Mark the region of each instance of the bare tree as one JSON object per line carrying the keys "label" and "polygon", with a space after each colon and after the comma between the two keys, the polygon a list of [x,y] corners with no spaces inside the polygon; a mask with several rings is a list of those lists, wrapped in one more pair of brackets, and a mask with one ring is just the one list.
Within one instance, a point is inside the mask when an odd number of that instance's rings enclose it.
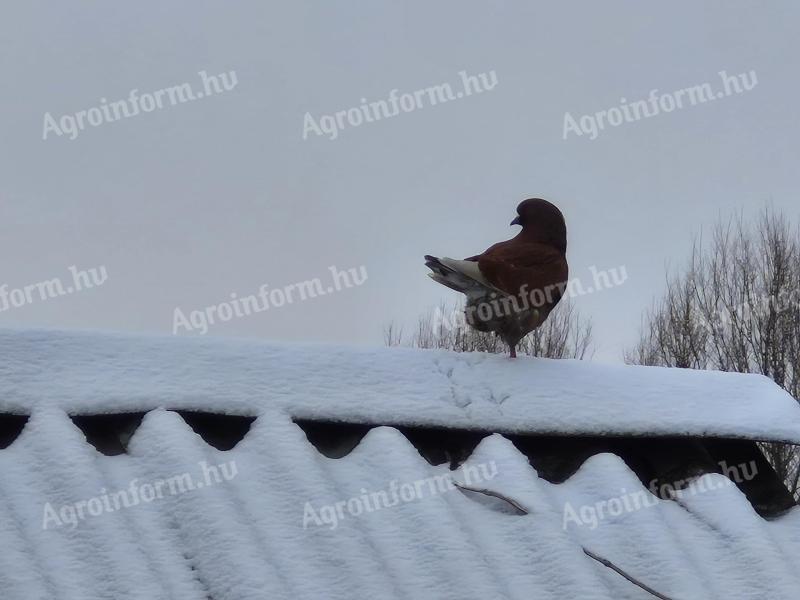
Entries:
{"label": "bare tree", "polygon": [[[741,216],[715,228],[708,248],[698,239],[685,270],[667,277],[666,293],[646,312],[639,344],[625,355],[629,363],[764,374],[800,401],[800,234],[785,216],[767,208],[755,224],[749,226]],[[761,449],[796,496],[800,474],[800,458],[796,447],[780,444],[763,444]]]}
{"label": "bare tree", "polygon": [[[384,338],[386,345],[446,349],[462,352],[476,351],[494,353],[505,353],[506,345],[495,335],[474,330],[465,322],[463,305],[449,306],[443,303],[420,317],[416,329],[410,337],[404,339],[402,330],[398,331],[393,323],[384,329]],[[519,353],[534,356],[552,358],[573,358],[582,359],[593,355],[592,325],[591,320],[582,317],[568,298],[564,298],[551,313],[543,325],[529,334],[520,341],[517,349]]]}

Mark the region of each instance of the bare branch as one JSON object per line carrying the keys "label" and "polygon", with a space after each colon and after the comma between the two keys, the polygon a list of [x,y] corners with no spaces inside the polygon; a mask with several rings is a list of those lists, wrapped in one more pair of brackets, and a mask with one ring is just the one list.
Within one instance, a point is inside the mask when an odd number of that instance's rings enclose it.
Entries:
{"label": "bare branch", "polygon": [[[443,303],[419,318],[416,330],[406,344],[402,342],[402,329],[398,334],[390,324],[383,335],[387,345],[407,345],[418,348],[448,349],[458,352],[472,352],[505,353],[508,349],[498,336],[474,330],[466,324],[463,305],[449,306]],[[582,316],[566,297],[557,305],[543,325],[522,339],[517,348],[518,353],[533,356],[551,358],[570,358],[583,359],[591,356],[594,351],[591,320]]]}
{"label": "bare branch", "polygon": [[[680,272],[668,277],[664,294],[645,314],[639,343],[624,355],[629,363],[762,374],[771,378],[796,398],[800,400],[800,232],[781,214],[767,207],[757,222],[750,224],[741,216],[719,223],[714,229],[709,243],[705,248],[700,239],[695,242],[690,259]],[[762,451],[793,493],[800,496],[800,457],[795,447],[772,444],[761,444]]]}
{"label": "bare branch", "polygon": [[529,514],[529,510],[524,507],[516,501],[498,492],[482,488],[474,488],[461,484],[454,480],[453,483],[459,489],[477,493],[493,497],[504,501],[510,505],[521,514]]}
{"label": "bare branch", "polygon": [[584,553],[591,558],[596,561],[613,570],[622,576],[627,580],[657,598],[664,600],[674,600],[669,597],[661,594],[628,574],[623,570],[607,559],[604,558],[583,547]]}

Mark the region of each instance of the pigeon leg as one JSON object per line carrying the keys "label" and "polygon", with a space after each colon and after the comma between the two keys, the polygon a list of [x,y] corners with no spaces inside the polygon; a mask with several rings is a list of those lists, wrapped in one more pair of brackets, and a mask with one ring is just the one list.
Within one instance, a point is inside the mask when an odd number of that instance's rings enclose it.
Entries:
{"label": "pigeon leg", "polygon": [[517,358],[515,346],[511,344],[510,349],[510,358]]}

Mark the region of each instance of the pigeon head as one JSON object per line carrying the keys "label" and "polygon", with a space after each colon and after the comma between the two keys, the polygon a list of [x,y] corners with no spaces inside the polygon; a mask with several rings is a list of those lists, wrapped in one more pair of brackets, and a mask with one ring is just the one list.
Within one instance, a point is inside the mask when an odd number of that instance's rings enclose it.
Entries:
{"label": "pigeon head", "polygon": [[532,198],[525,200],[518,205],[517,210],[518,216],[512,221],[510,225],[521,225],[523,229],[520,234],[530,240],[550,244],[565,254],[567,245],[565,220],[562,213],[556,206],[544,199]]}

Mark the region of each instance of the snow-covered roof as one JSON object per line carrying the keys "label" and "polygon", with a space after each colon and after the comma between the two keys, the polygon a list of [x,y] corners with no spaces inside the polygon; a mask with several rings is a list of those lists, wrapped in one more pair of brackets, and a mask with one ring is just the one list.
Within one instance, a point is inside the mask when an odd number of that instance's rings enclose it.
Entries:
{"label": "snow-covered roof", "polygon": [[508,432],[610,435],[687,435],[784,441],[800,444],[800,407],[792,397],[766,377],[744,374],[600,364],[575,360],[511,359],[501,355],[408,349],[265,343],[256,341],[32,331],[0,331],[0,411],[27,413],[32,408],[55,405],[71,413],[99,413],[149,410],[158,406],[254,415],[278,409],[295,417],[383,424],[427,425]]}
{"label": "snow-covered roof", "polygon": [[[798,439],[797,408],[763,378],[595,365],[590,364],[390,349],[370,349],[37,332],[3,333],[0,367],[0,410],[32,415],[18,438],[0,453],[0,594],[4,600],[189,600],[338,599],[371,598],[479,600],[509,598],[645,599],[653,596],[592,556],[601,557],[633,579],[672,599],[795,599],[800,588],[800,508],[769,521],[759,517],[741,491],[720,474],[706,473],[676,500],[661,500],[646,492],[636,474],[620,457],[605,452],[591,457],[564,484],[545,481],[506,436],[486,436],[458,472],[429,464],[396,427],[374,427],[343,459],[328,458],[315,449],[292,416],[464,426],[489,430],[618,433],[693,433]],[[69,414],[149,410],[121,456],[104,456],[90,445]],[[226,453],[209,446],[171,407],[260,416],[242,441]],[[186,473],[197,483],[193,488],[94,515],[88,513],[117,492],[175,479]],[[75,528],[52,517],[83,503],[85,513]],[[462,491],[441,483],[449,475],[479,492]],[[652,409],[662,422],[650,422],[639,402]],[[398,502],[380,504],[382,496]]]}

